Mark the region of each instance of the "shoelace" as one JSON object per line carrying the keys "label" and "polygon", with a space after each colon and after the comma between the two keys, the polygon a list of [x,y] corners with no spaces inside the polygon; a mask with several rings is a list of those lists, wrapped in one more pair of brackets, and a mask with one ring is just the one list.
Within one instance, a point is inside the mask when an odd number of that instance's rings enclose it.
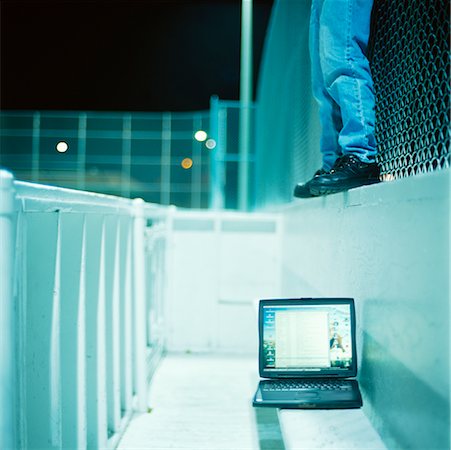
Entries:
{"label": "shoelace", "polygon": [[338,168],[339,169],[343,168],[350,164],[357,162],[357,158],[354,157],[349,155],[345,155],[340,157],[336,160],[336,161],[332,169],[331,168],[331,173],[335,172]]}

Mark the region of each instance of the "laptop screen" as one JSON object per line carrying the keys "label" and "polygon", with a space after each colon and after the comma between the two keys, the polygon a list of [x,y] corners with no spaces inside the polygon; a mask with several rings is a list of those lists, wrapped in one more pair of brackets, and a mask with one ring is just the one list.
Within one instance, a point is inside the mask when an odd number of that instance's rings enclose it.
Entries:
{"label": "laptop screen", "polygon": [[260,370],[263,376],[317,376],[354,376],[356,371],[354,325],[354,305],[352,299],[307,299],[305,300],[261,300],[260,305]]}

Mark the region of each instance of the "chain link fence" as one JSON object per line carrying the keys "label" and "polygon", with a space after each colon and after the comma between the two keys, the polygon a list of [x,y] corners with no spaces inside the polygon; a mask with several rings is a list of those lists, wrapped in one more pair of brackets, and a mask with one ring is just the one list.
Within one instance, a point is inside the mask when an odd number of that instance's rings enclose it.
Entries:
{"label": "chain link fence", "polygon": [[372,69],[376,94],[376,136],[378,144],[378,158],[383,179],[390,180],[450,167],[450,143],[449,122],[450,100],[450,75],[449,43],[450,35],[449,2],[445,0],[406,0],[402,1],[382,0],[375,0],[372,19],[371,55]]}

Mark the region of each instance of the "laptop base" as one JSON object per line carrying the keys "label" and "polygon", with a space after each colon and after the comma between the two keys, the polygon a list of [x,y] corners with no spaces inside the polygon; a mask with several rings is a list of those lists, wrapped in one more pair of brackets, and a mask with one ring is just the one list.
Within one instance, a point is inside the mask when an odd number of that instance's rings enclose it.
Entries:
{"label": "laptop base", "polygon": [[[340,387],[336,389],[329,388],[325,389],[314,388],[300,389],[293,388],[287,389],[273,389],[273,385],[279,385],[281,380],[261,380],[253,399],[253,407],[270,407],[300,409],[337,409],[360,408],[362,405],[362,399],[359,387],[356,380],[340,380]],[[306,384],[310,382],[318,384],[318,380],[299,380]],[[290,379],[286,382],[292,382],[297,380]],[[331,380],[332,384],[337,380]]]}

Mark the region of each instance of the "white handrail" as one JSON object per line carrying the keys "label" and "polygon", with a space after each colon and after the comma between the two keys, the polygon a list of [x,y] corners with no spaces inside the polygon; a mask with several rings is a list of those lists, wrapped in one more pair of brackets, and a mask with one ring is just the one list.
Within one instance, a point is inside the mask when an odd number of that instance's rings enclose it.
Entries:
{"label": "white handrail", "polygon": [[0,294],[0,364],[0,448],[56,447],[63,448],[114,448],[134,410],[145,411],[147,407],[147,381],[151,365],[151,349],[156,348],[148,341],[150,321],[147,308],[162,300],[151,298],[156,292],[146,292],[146,284],[151,276],[162,277],[155,283],[164,283],[164,271],[150,274],[147,262],[161,249],[146,244],[155,228],[160,240],[167,209],[136,200],[17,181],[7,171],[0,171]]}
{"label": "white handrail", "polygon": [[[129,214],[133,207],[133,201],[129,199],[103,194],[64,188],[27,182],[15,181],[15,185],[20,197],[23,209],[27,211],[42,211],[44,207],[46,211],[59,210],[69,212],[82,212],[87,213],[91,212],[98,213],[122,213]],[[160,218],[164,217],[166,208],[156,205],[146,203],[143,207],[146,217],[155,217]]]}

